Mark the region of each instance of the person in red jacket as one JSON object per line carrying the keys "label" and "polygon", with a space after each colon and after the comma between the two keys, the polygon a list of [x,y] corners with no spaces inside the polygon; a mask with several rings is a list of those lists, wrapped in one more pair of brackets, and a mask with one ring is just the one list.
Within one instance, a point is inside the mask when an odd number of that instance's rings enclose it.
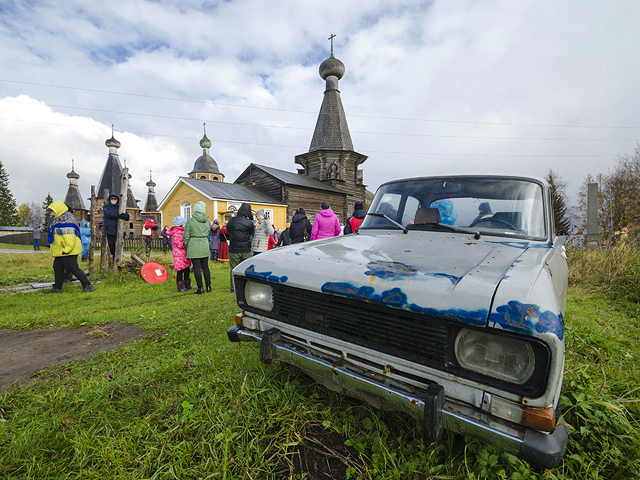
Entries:
{"label": "person in red jacket", "polygon": [[366,215],[366,211],[364,209],[364,205],[361,201],[357,201],[354,206],[354,210],[353,214],[347,221],[345,225],[344,231],[344,235],[354,233],[358,229]]}

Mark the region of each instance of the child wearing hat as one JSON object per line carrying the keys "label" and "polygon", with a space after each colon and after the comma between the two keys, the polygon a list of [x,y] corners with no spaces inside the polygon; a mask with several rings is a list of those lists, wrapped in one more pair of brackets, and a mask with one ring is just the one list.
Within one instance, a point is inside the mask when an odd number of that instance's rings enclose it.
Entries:
{"label": "child wearing hat", "polygon": [[176,216],[173,221],[174,226],[167,231],[167,235],[171,237],[172,252],[174,257],[173,267],[177,274],[177,280],[176,280],[178,292],[183,292],[190,291],[191,287],[190,276],[190,270],[191,262],[187,255],[187,251],[183,241],[184,233],[184,226],[186,222],[185,218],[181,216]]}

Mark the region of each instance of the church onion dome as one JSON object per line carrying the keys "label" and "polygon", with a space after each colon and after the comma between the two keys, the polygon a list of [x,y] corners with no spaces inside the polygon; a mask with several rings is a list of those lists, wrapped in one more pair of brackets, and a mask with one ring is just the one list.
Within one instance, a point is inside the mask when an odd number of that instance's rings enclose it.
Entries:
{"label": "church onion dome", "polygon": [[209,154],[205,153],[197,159],[194,164],[193,170],[188,174],[199,173],[204,173],[221,174],[218,168],[217,162]]}
{"label": "church onion dome", "polygon": [[332,53],[329,58],[322,62],[319,68],[319,73],[322,79],[326,80],[330,76],[334,76],[340,79],[344,76],[345,72],[345,67],[342,61],[336,58]]}
{"label": "church onion dome", "polygon": [[206,135],[206,132],[205,134],[201,140],[200,143],[201,148],[205,148],[207,149],[211,147],[211,142]]}
{"label": "church onion dome", "polygon": [[112,136],[110,139],[106,140],[105,144],[107,147],[111,147],[120,148],[121,144],[121,143],[114,138],[113,133]]}
{"label": "church onion dome", "polygon": [[80,177],[81,176],[72,169],[72,171],[67,174],[67,178],[72,179],[79,179]]}
{"label": "church onion dome", "polygon": [[148,182],[147,181],[146,186],[151,187],[155,187],[156,185],[156,183],[152,181],[151,170],[150,173],[150,178]]}

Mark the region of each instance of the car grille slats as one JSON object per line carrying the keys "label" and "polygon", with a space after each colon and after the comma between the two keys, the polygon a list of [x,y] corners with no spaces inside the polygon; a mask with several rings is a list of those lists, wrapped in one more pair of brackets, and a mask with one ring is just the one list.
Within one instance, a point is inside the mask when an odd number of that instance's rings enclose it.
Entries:
{"label": "car grille slats", "polygon": [[396,309],[328,295],[276,287],[274,291],[274,307],[272,312],[280,321],[307,329],[347,342],[362,346],[424,365],[441,367],[446,363],[449,352],[450,322],[437,318]]}

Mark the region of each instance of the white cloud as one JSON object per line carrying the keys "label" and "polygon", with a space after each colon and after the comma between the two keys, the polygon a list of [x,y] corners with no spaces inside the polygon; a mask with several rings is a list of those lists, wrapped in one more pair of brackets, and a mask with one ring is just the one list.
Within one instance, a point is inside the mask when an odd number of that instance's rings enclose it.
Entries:
{"label": "white cloud", "polygon": [[370,157],[364,165],[365,182],[373,189],[387,179],[436,173],[487,172],[531,173],[542,177],[551,166],[576,190],[587,173],[605,172],[618,156],[632,151],[640,138],[640,99],[636,92],[640,79],[640,36],[636,34],[640,4],[633,0],[602,3],[566,2],[492,2],[352,1],[348,2],[235,0],[228,2],[84,2],[70,1],[15,3],[0,8],[0,158],[10,174],[10,184],[18,203],[42,200],[48,191],[62,198],[66,192],[71,158],[75,159],[83,194],[98,180],[108,153],[103,141],[109,138],[112,122],[131,171],[134,194],[144,202],[149,170],[153,171],[159,201],[181,175],[186,175],[201,152],[202,121],[207,121],[207,133],[213,142],[211,153],[230,182],[252,161],[295,172],[294,155],[307,152],[325,89],[317,67],[329,54],[328,34],[335,33],[335,54],[347,66],[340,87],[355,149]]}

